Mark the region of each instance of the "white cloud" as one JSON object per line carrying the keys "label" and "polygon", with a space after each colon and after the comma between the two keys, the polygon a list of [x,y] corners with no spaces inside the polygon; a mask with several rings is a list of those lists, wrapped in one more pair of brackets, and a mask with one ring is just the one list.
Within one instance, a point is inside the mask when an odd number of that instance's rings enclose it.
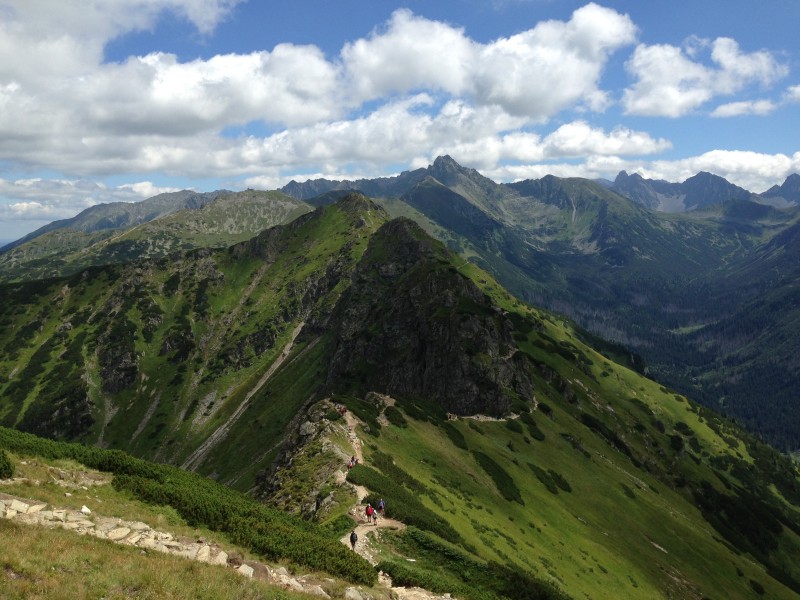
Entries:
{"label": "white cloud", "polygon": [[789,102],[800,102],[800,85],[796,85],[788,88],[784,95],[784,101]]}
{"label": "white cloud", "polygon": [[641,155],[657,153],[671,148],[671,144],[668,140],[660,139],[655,140],[646,133],[633,131],[623,127],[618,127],[608,133],[599,128],[592,127],[584,121],[577,121],[562,126],[544,139],[545,155],[549,158],[565,157],[570,156],[577,157],[595,155]]}
{"label": "white cloud", "polygon": [[376,30],[367,38],[346,44],[342,50],[341,57],[349,80],[355,88],[357,98],[367,100],[396,92],[404,93],[423,88],[445,91],[459,96],[470,88],[470,69],[476,58],[478,46],[467,37],[462,29],[414,15],[406,9],[400,9],[393,14],[385,30]]}
{"label": "white cloud", "polygon": [[[625,67],[637,79],[636,83],[624,91],[622,102],[628,114],[655,116],[678,117],[695,110],[716,96],[733,94],[753,84],[769,85],[788,73],[788,68],[768,52],[763,50],[750,53],[741,52],[737,43],[729,38],[718,38],[709,44],[701,44],[702,48],[683,49],[672,45],[638,45]],[[692,59],[709,47],[711,66]]]}
{"label": "white cloud", "polygon": [[778,108],[777,104],[769,100],[760,100],[758,101],[745,101],[729,103],[721,105],[712,111],[710,116],[715,117],[731,117],[747,115],[756,115],[763,116],[771,113]]}
{"label": "white cloud", "polygon": [[[318,47],[281,44],[268,51],[223,55],[183,62],[172,54],[156,52],[109,64],[103,62],[103,44],[127,32],[152,27],[164,9],[186,16],[202,31],[210,31],[237,2],[233,0],[110,0],[95,2],[81,12],[59,2],[13,0],[13,18],[0,25],[0,79],[0,159],[28,167],[52,169],[71,174],[90,175],[157,170],[196,173],[205,168],[218,168],[214,175],[236,174],[242,169],[220,156],[241,157],[250,166],[257,155],[272,164],[284,161],[280,156],[264,156],[270,146],[284,148],[287,136],[307,149],[309,162],[325,157],[338,160],[349,139],[302,142],[309,128],[341,129],[364,144],[375,144],[361,133],[374,133],[373,122],[389,123],[397,160],[403,148],[418,147],[422,135],[441,136],[467,124],[480,132],[504,119],[510,128],[543,121],[569,107],[606,108],[610,96],[597,85],[610,53],[634,41],[635,27],[627,16],[591,3],[575,11],[569,21],[547,21],[517,35],[481,45],[468,37],[462,29],[399,9],[384,28],[344,46],[337,60],[329,60]],[[456,113],[429,114],[433,127],[420,131],[423,116],[403,120],[411,130],[394,129],[396,104],[419,96],[418,91],[437,99],[431,106],[449,103]],[[231,142],[221,132],[253,122],[286,129],[260,141],[244,138]],[[353,161],[370,152],[356,150]],[[481,115],[489,117],[488,126],[481,122]]]}
{"label": "white cloud", "polygon": [[508,38],[503,38],[480,49],[474,84],[476,98],[480,103],[497,104],[512,114],[523,115],[541,121],[568,107],[582,102],[600,110],[606,103],[605,95],[598,89],[598,83],[609,54],[615,50],[634,42],[636,29],[629,17],[591,3],[575,11],[569,22],[553,21],[542,22],[532,29]]}

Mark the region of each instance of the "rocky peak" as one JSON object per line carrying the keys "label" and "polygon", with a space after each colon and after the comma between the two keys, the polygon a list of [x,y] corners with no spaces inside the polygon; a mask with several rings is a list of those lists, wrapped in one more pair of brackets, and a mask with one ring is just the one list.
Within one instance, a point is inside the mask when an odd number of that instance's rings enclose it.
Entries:
{"label": "rocky peak", "polygon": [[684,181],[681,185],[682,190],[685,194],[684,204],[687,208],[696,207],[704,207],[729,202],[733,200],[750,200],[751,193],[729,182],[724,178],[708,172],[700,172],[694,176]]}
{"label": "rocky peak", "polygon": [[431,238],[415,223],[406,219],[396,219],[382,226],[374,236],[354,275],[352,285],[337,308],[333,329],[335,347],[327,382],[329,391],[354,388],[359,392],[376,391],[402,398],[433,398],[447,411],[459,414],[504,414],[510,406],[509,390],[523,398],[532,398],[533,391],[531,367],[527,362],[514,360],[516,346],[512,336],[513,326],[500,309],[468,278],[461,274],[445,247]]}
{"label": "rocky peak", "polygon": [[795,173],[788,176],[782,185],[775,185],[761,195],[769,198],[776,197],[780,197],[790,202],[800,203],[800,175]]}

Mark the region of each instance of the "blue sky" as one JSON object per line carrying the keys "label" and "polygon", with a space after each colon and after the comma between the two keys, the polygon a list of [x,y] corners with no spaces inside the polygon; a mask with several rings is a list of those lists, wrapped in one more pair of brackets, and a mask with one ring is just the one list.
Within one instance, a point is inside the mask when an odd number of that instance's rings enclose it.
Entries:
{"label": "blue sky", "polygon": [[99,0],[79,9],[61,0],[0,0],[0,240],[7,241],[99,202],[134,201],[174,189],[274,189],[293,179],[374,177],[423,166],[444,153],[500,182],[548,175],[612,178],[622,169],[677,182],[705,169],[758,193],[800,171],[798,131],[800,104],[800,1],[698,0],[692,2],[624,0],[591,3],[566,0],[462,0],[394,3],[356,0],[297,0],[293,2],[218,0]]}

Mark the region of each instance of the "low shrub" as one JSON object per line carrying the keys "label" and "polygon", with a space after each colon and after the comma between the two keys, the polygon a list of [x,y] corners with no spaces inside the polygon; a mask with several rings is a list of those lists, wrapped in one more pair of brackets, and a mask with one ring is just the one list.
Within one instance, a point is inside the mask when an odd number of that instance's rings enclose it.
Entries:
{"label": "low shrub", "polygon": [[14,475],[14,467],[4,450],[0,450],[0,479],[11,479]]}
{"label": "low shrub", "polygon": [[464,450],[468,450],[468,446],[465,438],[461,431],[455,427],[452,423],[446,422],[441,425],[448,437],[454,445]]}
{"label": "low shrub", "polygon": [[57,442],[10,429],[0,427],[0,448],[11,450],[17,454],[54,459],[71,459],[89,467],[114,474],[113,487],[118,490],[127,490],[139,499],[150,504],[171,506],[191,525],[228,533],[233,541],[272,560],[285,558],[305,566],[335,575],[356,583],[374,585],[378,575],[368,562],[357,556],[317,526],[264,505],[250,497],[203,477],[167,465],[150,463],[117,450],[108,450],[71,443]]}
{"label": "low shrub", "polygon": [[394,406],[389,406],[385,408],[385,413],[386,418],[391,424],[402,428],[406,428],[409,424],[400,410]]}
{"label": "low shrub", "polygon": [[558,494],[558,487],[550,474],[541,468],[529,462],[528,466],[531,470],[551,494]]}
{"label": "low shrub", "polygon": [[472,454],[476,460],[484,470],[492,479],[501,495],[507,500],[516,502],[524,506],[520,491],[513,479],[500,465],[487,455],[478,451],[473,451]]}

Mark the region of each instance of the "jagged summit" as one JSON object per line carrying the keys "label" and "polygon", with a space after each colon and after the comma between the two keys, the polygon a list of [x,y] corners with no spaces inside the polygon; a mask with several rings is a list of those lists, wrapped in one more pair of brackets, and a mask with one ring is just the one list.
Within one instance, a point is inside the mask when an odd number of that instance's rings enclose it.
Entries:
{"label": "jagged summit", "polygon": [[782,198],[788,202],[797,204],[800,203],[800,175],[795,173],[788,176],[782,185],[776,185],[761,194],[762,196],[770,198]]}

